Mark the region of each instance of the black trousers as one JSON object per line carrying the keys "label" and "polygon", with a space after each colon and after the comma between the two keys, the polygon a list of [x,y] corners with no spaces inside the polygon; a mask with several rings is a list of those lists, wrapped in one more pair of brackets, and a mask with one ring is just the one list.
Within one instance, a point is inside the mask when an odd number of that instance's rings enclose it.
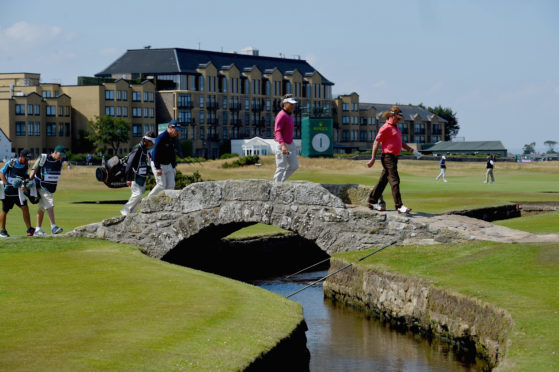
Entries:
{"label": "black trousers", "polygon": [[381,155],[381,162],[383,169],[378,182],[372,190],[367,201],[372,204],[376,204],[382,197],[383,192],[387,184],[390,183],[396,208],[399,208],[403,205],[399,188],[400,180],[397,168],[398,156],[388,153]]}

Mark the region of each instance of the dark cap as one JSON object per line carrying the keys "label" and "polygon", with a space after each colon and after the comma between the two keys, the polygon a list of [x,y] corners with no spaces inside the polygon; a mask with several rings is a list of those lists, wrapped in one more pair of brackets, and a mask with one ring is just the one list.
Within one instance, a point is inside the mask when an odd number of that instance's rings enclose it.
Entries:
{"label": "dark cap", "polygon": [[55,151],[59,152],[60,153],[62,157],[66,157],[66,151],[67,151],[64,146],[60,145],[59,145],[55,147]]}
{"label": "dark cap", "polygon": [[28,160],[32,158],[32,155],[30,150],[24,149],[20,151],[19,156],[28,159]]}
{"label": "dark cap", "polygon": [[177,128],[181,128],[181,123],[177,120],[171,120],[168,125],[168,127]]}

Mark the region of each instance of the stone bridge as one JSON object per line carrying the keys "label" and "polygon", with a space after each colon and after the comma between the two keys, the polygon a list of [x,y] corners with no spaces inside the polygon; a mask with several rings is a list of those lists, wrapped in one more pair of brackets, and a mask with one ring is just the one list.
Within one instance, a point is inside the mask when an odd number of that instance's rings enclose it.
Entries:
{"label": "stone bridge", "polygon": [[221,238],[243,227],[258,223],[273,225],[292,232],[313,242],[329,255],[344,251],[379,247],[389,243],[398,245],[448,243],[477,239],[500,241],[558,241],[558,235],[537,235],[513,230],[463,216],[416,214],[400,215],[393,211],[381,212],[371,211],[364,206],[369,190],[357,185],[329,185],[298,181],[294,182],[276,183],[264,180],[227,180],[222,181],[194,183],[181,190],[166,191],[156,197],[143,199],[140,213],[110,218],[98,223],[78,227],[67,235],[104,239],[141,246],[149,256],[160,259],[178,246],[187,248],[190,239],[202,236]]}

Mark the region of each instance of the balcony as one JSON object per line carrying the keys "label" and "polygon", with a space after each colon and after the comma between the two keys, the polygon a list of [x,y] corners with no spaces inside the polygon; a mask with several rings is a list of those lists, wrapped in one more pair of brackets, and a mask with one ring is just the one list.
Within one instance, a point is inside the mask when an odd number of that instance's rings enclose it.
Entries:
{"label": "balcony", "polygon": [[178,102],[177,107],[180,109],[191,109],[193,108],[193,104],[192,101],[188,101],[184,102]]}
{"label": "balcony", "polygon": [[229,110],[232,111],[240,111],[241,109],[241,104],[239,103],[230,103]]}

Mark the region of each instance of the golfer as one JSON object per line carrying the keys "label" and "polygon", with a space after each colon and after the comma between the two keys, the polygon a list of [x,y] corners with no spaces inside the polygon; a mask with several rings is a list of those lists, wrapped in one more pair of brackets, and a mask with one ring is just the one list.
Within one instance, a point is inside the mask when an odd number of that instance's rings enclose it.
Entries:
{"label": "golfer", "polygon": [[150,172],[148,157],[148,150],[153,146],[156,139],[155,133],[150,131],[145,135],[140,143],[129,154],[125,172],[127,186],[130,187],[131,192],[131,196],[128,202],[126,203],[120,213],[125,216],[131,213],[135,213],[141,201],[143,193],[145,192],[146,185],[145,184]]}
{"label": "golfer", "polygon": [[175,139],[179,134],[179,130],[181,127],[180,122],[176,120],[172,120],[168,125],[167,129],[157,136],[152,153],[152,170],[156,181],[156,185],[149,194],[148,197],[154,196],[165,190],[173,190],[175,187],[176,166]]}
{"label": "golfer", "polygon": [[398,213],[408,213],[412,210],[406,207],[402,201],[399,186],[400,180],[397,168],[398,158],[401,152],[402,147],[416,155],[418,159],[422,156],[419,151],[415,150],[402,141],[401,133],[398,127],[398,123],[403,117],[401,113],[401,109],[397,106],[393,106],[389,112],[385,112],[383,116],[386,120],[385,124],[381,127],[374,141],[372,151],[372,157],[366,166],[370,168],[374,165],[376,154],[380,145],[382,148],[381,162],[383,169],[378,182],[371,192],[368,199],[370,209],[381,211],[386,209],[379,201],[388,182],[390,183],[395,204]]}
{"label": "golfer", "polygon": [[446,157],[443,155],[440,161],[440,171],[439,175],[435,178],[437,182],[442,176],[444,182],[446,183],[447,182],[446,175]]}
{"label": "golfer", "polygon": [[295,143],[293,142],[294,128],[294,121],[292,115],[296,101],[291,94],[283,95],[282,105],[282,109],[277,115],[275,121],[275,127],[274,138],[277,143],[275,152],[276,166],[276,171],[274,175],[274,182],[281,182],[285,181],[295,172],[298,167],[297,150]]}
{"label": "golfer", "polygon": [[491,179],[491,183],[492,185],[495,181],[493,170],[494,168],[494,161],[495,159],[493,155],[491,155],[487,158],[486,167],[486,175],[484,183],[487,184],[489,180],[489,176]]}
{"label": "golfer", "polygon": [[37,190],[40,196],[40,200],[38,204],[37,217],[37,224],[34,235],[37,236],[44,236],[48,235],[41,229],[45,210],[46,210],[51,224],[51,235],[62,233],[63,229],[55,224],[54,203],[53,195],[56,191],[58,182],[61,175],[63,159],[66,157],[66,150],[62,145],[58,145],[51,154],[41,154],[34,164],[30,175],[30,179],[34,179],[37,186]]}

